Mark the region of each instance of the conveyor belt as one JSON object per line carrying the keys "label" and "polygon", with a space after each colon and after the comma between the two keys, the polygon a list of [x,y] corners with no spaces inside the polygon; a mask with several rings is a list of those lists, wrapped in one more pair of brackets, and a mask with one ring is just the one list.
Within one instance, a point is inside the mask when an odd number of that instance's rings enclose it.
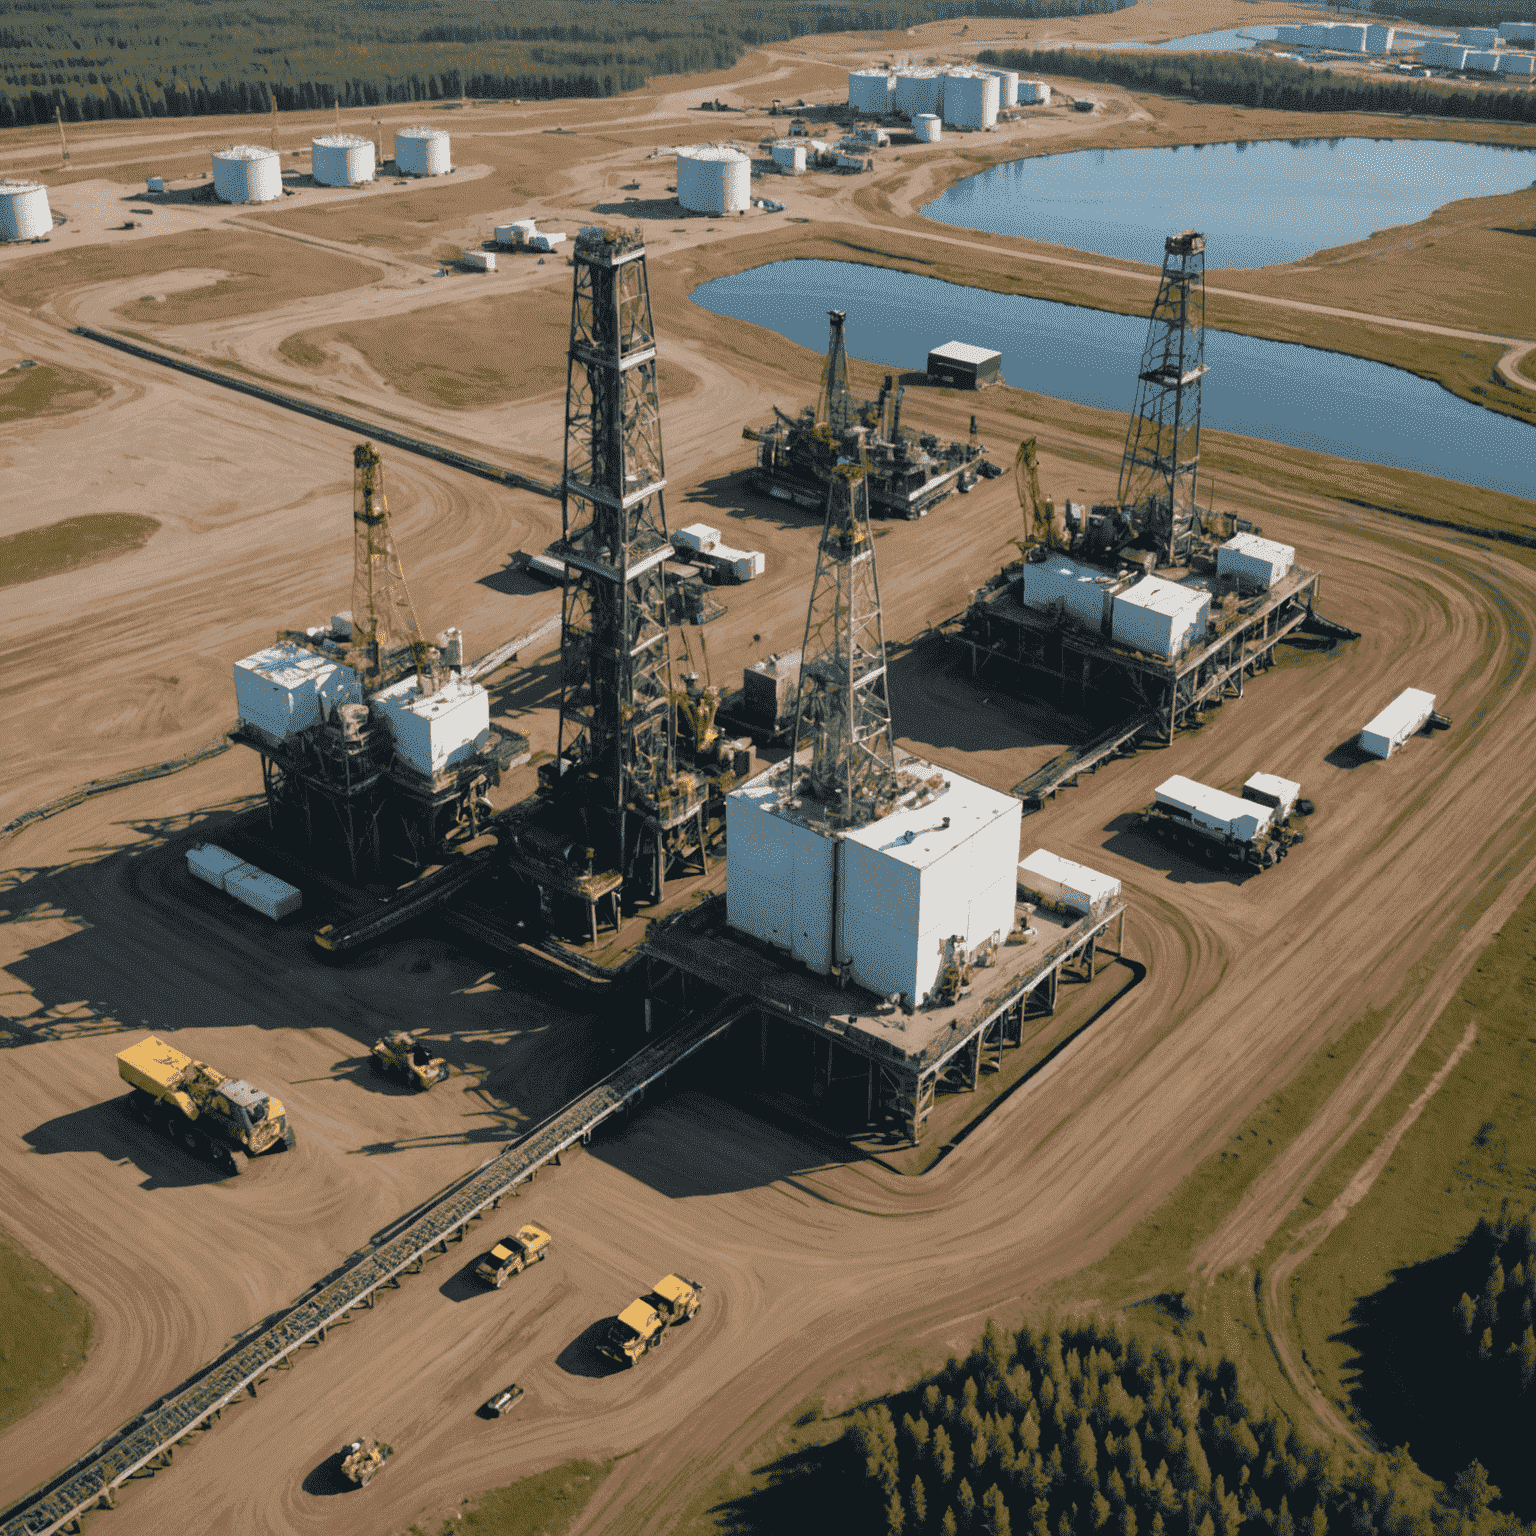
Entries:
{"label": "conveyor belt", "polygon": [[586,1141],[597,1126],[638,1099],[650,1084],[724,1032],[750,1005],[733,998],[708,1015],[647,1046],[607,1078],[504,1151],[399,1232],[320,1285],[183,1388],[150,1407],[49,1484],[7,1512],[0,1526],[0,1536],[49,1536],[101,1501],[111,1503],[113,1491],[139,1470],[155,1462],[166,1463],[180,1439],[209,1422],[274,1369],[287,1363],[300,1346],[323,1341],[326,1331],[360,1306],[371,1306],[375,1291],[417,1271],[434,1252],[446,1252],[447,1241],[462,1239],[469,1223],[496,1207],[504,1196],[574,1144]]}
{"label": "conveyor belt", "polygon": [[1079,774],[1093,771],[1107,759],[1125,750],[1139,734],[1155,726],[1155,719],[1149,714],[1122,722],[1088,743],[1060,755],[1015,786],[1011,793],[1024,802],[1027,811],[1037,810],[1060,789],[1073,786]]}

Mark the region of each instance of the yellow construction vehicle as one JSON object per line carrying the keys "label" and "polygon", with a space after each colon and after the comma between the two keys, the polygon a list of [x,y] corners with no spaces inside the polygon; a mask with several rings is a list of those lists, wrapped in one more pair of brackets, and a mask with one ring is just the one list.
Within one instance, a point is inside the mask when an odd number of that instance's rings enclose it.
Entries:
{"label": "yellow construction vehicle", "polygon": [[1041,498],[1039,486],[1037,440],[1032,437],[1021,442],[1015,461],[1015,479],[1025,534],[1022,539],[1014,541],[1026,558],[1030,548],[1039,544],[1054,552],[1067,552],[1072,544],[1065,518],[1057,513],[1054,501]]}
{"label": "yellow construction vehicle", "polygon": [[411,1032],[400,1030],[384,1036],[371,1047],[370,1062],[375,1072],[392,1078],[420,1091],[429,1090],[435,1083],[448,1079],[450,1070],[445,1058],[432,1055],[427,1048],[417,1043]]}
{"label": "yellow construction vehicle", "polygon": [[243,1081],[230,1078],[152,1035],[117,1054],[120,1077],[132,1087],[127,1104],[130,1114],[199,1155],[212,1157],[229,1172],[239,1172],[236,1151],[250,1157],[294,1147],[296,1138],[281,1101]]}
{"label": "yellow construction vehicle", "polygon": [[548,1232],[532,1224],[525,1224],[514,1234],[503,1239],[477,1261],[473,1272],[477,1280],[494,1288],[501,1288],[507,1280],[532,1264],[547,1258],[552,1240]]}
{"label": "yellow construction vehicle", "polygon": [[602,1353],[622,1365],[632,1366],[662,1342],[670,1326],[690,1320],[699,1311],[704,1285],[671,1273],[657,1282],[652,1292],[634,1301],[613,1319],[597,1346]]}
{"label": "yellow construction vehicle", "polygon": [[355,1487],[364,1487],[382,1467],[393,1453],[394,1448],[375,1439],[365,1437],[351,1443],[343,1449],[340,1469],[343,1477]]}

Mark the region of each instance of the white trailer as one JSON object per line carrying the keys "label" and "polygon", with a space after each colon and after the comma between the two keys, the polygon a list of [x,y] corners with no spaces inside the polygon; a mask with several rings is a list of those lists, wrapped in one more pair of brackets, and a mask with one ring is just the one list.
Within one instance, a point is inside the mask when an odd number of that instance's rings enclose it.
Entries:
{"label": "white trailer", "polygon": [[[1157,788],[1155,802],[1140,813],[1137,823],[1144,830],[1154,831],[1183,852],[1210,857],[1240,868],[1261,869],[1271,867],[1305,839],[1302,831],[1290,829],[1278,805],[1247,795],[1239,797],[1176,774]],[[1290,781],[1278,781],[1291,790]]]}
{"label": "white trailer", "polygon": [[1408,687],[1359,732],[1358,743],[1361,751],[1374,758],[1386,759],[1426,726],[1443,718],[1434,714],[1435,694]]}

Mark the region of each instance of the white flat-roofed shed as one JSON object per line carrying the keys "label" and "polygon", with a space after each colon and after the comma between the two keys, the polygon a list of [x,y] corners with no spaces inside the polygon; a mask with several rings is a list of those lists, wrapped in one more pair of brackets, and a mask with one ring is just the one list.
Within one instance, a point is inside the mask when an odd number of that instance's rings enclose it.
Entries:
{"label": "white flat-roofed shed", "polygon": [[1096,634],[1102,631],[1106,600],[1114,584],[1114,578],[1101,568],[1079,562],[1062,555],[1052,554],[1042,561],[1026,561],[1022,567],[1020,601],[1029,608],[1048,609],[1060,600],[1067,615],[1080,625]]}
{"label": "white flat-roofed shed", "polygon": [[481,685],[454,679],[429,696],[421,699],[418,680],[414,675],[373,696],[373,708],[386,721],[400,759],[427,779],[468,759],[489,743],[489,696]]}
{"label": "white flat-roofed shed", "polygon": [[1269,829],[1274,816],[1271,808],[1202,784],[1181,775],[1174,775],[1155,790],[1157,803],[1173,813],[1207,829],[1223,833],[1243,841],[1252,841]]}
{"label": "white flat-roofed shed", "polygon": [[1038,849],[1018,864],[1017,887],[1028,897],[1037,901],[1058,903],[1069,911],[1087,915],[1102,912],[1121,895],[1122,885],[1119,880],[1043,849]]}
{"label": "white flat-roofed shed", "polygon": [[1436,695],[1408,687],[1362,729],[1358,738],[1360,749],[1370,756],[1385,759],[1404,744],[1425,725],[1434,710]]}
{"label": "white flat-roofed shed", "polygon": [[1002,353],[959,341],[951,341],[929,352],[927,362],[927,372],[930,378],[945,381],[956,387],[977,388],[1001,381]]}
{"label": "white flat-roofed shed", "polygon": [[1149,575],[1113,599],[1112,636],[1113,642],[1169,661],[1181,656],[1192,640],[1203,639],[1209,620],[1209,593]]}
{"label": "white flat-roofed shed", "polygon": [[1243,798],[1269,807],[1275,811],[1277,820],[1283,821],[1291,815],[1300,796],[1301,784],[1276,775],[1259,772],[1250,776],[1243,786]]}
{"label": "white flat-roofed shed", "polygon": [[[863,827],[835,831],[799,813],[790,794],[788,765],[780,763],[727,796],[727,918],[729,925],[788,952],[819,975],[838,965],[855,983],[883,996],[898,994],[917,1006],[935,984],[952,938],[969,953],[989,940],[1003,941],[1014,926],[1018,843],[1022,806],[1012,797],[948,773],[937,791]],[[929,764],[908,758],[901,768],[925,780],[940,772]]]}
{"label": "white flat-roofed shed", "polygon": [[1217,574],[1232,576],[1243,588],[1267,591],[1291,569],[1295,562],[1295,548],[1249,533],[1239,533],[1217,548]]}
{"label": "white flat-roofed shed", "polygon": [[286,640],[235,663],[234,674],[237,709],[241,721],[271,743],[281,743],[322,721],[337,705],[362,702],[362,689],[355,671],[341,663],[329,660]]}

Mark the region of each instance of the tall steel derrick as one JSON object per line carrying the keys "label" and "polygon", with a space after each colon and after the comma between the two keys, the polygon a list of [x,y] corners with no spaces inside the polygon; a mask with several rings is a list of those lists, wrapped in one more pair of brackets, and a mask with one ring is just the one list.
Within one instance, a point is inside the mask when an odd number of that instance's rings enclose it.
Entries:
{"label": "tall steel derrick", "polygon": [[390,525],[382,459],[370,443],[363,442],[354,447],[354,559],[352,633],[349,660],[359,674],[365,691],[371,692],[390,683],[391,663],[403,660],[401,653],[408,650],[425,695],[439,683],[435,656],[422,637]]}
{"label": "tall steel derrick", "polygon": [[876,565],[869,523],[867,474],[860,444],[858,460],[839,462],[830,472],[827,505],[803,644],[791,762],[799,763],[801,750],[808,750],[806,793],[823,805],[829,821],[846,825],[868,821],[895,787],[896,765],[887,689],[887,672]]}
{"label": "tall steel derrick", "polygon": [[1207,370],[1204,360],[1205,294],[1205,236],[1188,229],[1165,240],[1165,258],[1141,364],[1137,395],[1121,466],[1117,501],[1129,512],[1143,539],[1152,543],[1160,563],[1178,563],[1186,559],[1199,526],[1195,495],[1198,470],[1201,378]]}
{"label": "tall steel derrick", "polygon": [[589,229],[577,239],[569,353],[560,557],[565,563],[558,759],[550,784],[555,800],[578,814],[601,868],[618,870],[628,882],[646,860],[654,892],[661,891],[668,835],[697,808],[677,772],[675,725],[670,703],[670,655],[663,566],[670,555],[663,494],[665,479],[657,385],[657,361],[644,246],[638,233]]}
{"label": "tall steel derrick", "polygon": [[846,312],[830,310],[831,333],[826,367],[816,411],[816,425],[825,427],[837,439],[856,424],[856,407],[848,381],[846,350],[844,332]]}

